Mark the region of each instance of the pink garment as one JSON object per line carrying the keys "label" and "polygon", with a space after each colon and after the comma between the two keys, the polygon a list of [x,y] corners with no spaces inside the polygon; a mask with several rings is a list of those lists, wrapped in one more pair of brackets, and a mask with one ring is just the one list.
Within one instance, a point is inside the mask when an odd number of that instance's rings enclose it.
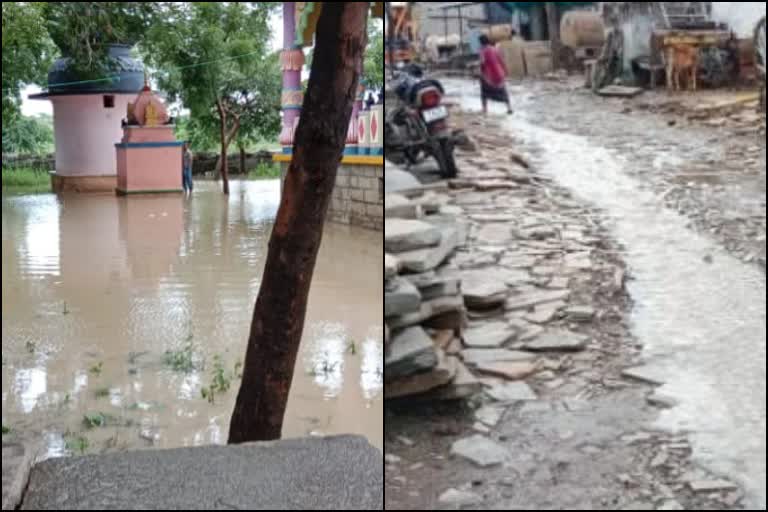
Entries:
{"label": "pink garment", "polygon": [[496,87],[503,85],[507,72],[504,62],[499,52],[495,47],[489,45],[484,47],[480,50],[481,70],[483,80],[490,85]]}

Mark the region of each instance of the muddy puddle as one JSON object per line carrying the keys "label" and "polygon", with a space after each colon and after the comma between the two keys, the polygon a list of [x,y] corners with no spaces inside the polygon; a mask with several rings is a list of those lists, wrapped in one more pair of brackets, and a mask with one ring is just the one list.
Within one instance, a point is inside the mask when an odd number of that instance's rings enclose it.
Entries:
{"label": "muddy puddle", "polygon": [[[713,241],[690,230],[684,217],[666,209],[651,187],[631,177],[637,166],[647,166],[652,160],[637,157],[630,148],[620,151],[606,148],[581,135],[578,127],[564,123],[560,132],[543,128],[525,114],[532,96],[522,86],[512,93],[518,100],[515,115],[504,120],[504,129],[531,155],[541,172],[548,174],[582,198],[602,209],[618,241],[625,247],[624,257],[633,278],[628,287],[633,300],[632,330],[645,349],[644,354],[651,367],[666,383],[659,391],[675,398],[680,405],[663,412],[654,426],[690,434],[696,460],[712,470],[743,485],[749,505],[765,509],[766,457],[766,385],[766,304],[765,275],[756,268],[735,259]],[[474,84],[450,80],[447,86],[460,98],[463,108],[474,111],[481,109]],[[687,157],[681,152],[664,164],[684,165]],[[643,147],[643,140],[636,140],[636,147]]]}
{"label": "muddy puddle", "polygon": [[[48,455],[148,447],[173,447],[226,442],[231,412],[239,385],[235,364],[243,358],[255,299],[259,288],[273,220],[279,201],[279,181],[235,182],[228,202],[213,183],[199,182],[192,198],[178,196],[117,198],[109,195],[58,199],[53,195],[2,197],[2,393],[3,423],[19,433],[44,431]],[[307,319],[284,424],[283,437],[345,433],[360,433],[381,449],[383,442],[382,367],[382,234],[328,223],[311,288]],[[213,389],[213,404],[201,395]]]}

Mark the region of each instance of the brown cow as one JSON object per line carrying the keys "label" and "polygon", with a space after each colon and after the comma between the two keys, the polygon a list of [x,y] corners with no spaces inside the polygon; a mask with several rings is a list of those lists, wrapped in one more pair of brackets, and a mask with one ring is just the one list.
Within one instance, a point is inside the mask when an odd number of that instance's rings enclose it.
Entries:
{"label": "brown cow", "polygon": [[664,52],[667,81],[667,86],[669,90],[681,90],[681,76],[685,77],[684,81],[687,87],[696,92],[697,86],[698,50],[695,46],[680,44],[674,44],[667,47]]}

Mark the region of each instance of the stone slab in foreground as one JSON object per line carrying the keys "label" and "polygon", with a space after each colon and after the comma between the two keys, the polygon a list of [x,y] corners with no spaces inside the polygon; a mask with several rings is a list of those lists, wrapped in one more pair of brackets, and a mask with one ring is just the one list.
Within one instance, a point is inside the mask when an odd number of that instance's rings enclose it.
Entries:
{"label": "stone slab in foreground", "polygon": [[158,450],[137,451],[104,455],[50,459],[33,467],[22,509],[50,509],[65,510],[78,509],[123,510],[146,509],[268,509],[383,510],[383,455],[360,436],[336,436],[323,438],[308,438],[225,446],[211,446]]}

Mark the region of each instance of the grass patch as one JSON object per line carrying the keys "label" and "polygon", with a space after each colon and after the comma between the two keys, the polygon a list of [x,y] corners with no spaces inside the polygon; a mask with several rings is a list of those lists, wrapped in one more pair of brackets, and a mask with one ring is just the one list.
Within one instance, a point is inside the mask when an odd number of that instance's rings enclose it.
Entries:
{"label": "grass patch", "polygon": [[198,363],[198,358],[195,353],[194,346],[191,340],[192,336],[187,337],[187,341],[184,346],[177,350],[166,350],[164,354],[164,363],[175,371],[184,373],[188,373],[196,369],[200,366]]}
{"label": "grass patch", "polygon": [[96,376],[100,375],[102,371],[103,363],[104,362],[98,362],[90,367],[89,370],[90,373]]}
{"label": "grass patch", "polygon": [[90,412],[85,414],[83,418],[83,422],[84,426],[88,429],[92,429],[98,427],[103,427],[109,424],[115,425],[118,423],[116,417],[102,412]]}
{"label": "grass patch", "polygon": [[34,193],[42,193],[51,192],[51,180],[48,171],[38,169],[21,167],[10,169],[2,168],[2,188],[3,192],[10,192],[15,194]]}
{"label": "grass patch", "polygon": [[276,179],[280,178],[280,165],[276,162],[267,163],[265,162],[260,162],[256,168],[251,170],[247,175],[247,179],[251,180],[268,179]]}
{"label": "grass patch", "polygon": [[82,436],[78,436],[66,440],[65,445],[66,449],[72,453],[77,452],[81,454],[85,454],[88,448],[89,444],[88,439]]}
{"label": "grass patch", "polygon": [[216,393],[222,393],[228,391],[231,385],[231,381],[242,376],[240,370],[242,366],[241,362],[236,362],[232,372],[227,372],[224,368],[221,356],[215,354],[212,373],[212,379],[210,385],[201,389],[201,395],[211,403],[214,403]]}

